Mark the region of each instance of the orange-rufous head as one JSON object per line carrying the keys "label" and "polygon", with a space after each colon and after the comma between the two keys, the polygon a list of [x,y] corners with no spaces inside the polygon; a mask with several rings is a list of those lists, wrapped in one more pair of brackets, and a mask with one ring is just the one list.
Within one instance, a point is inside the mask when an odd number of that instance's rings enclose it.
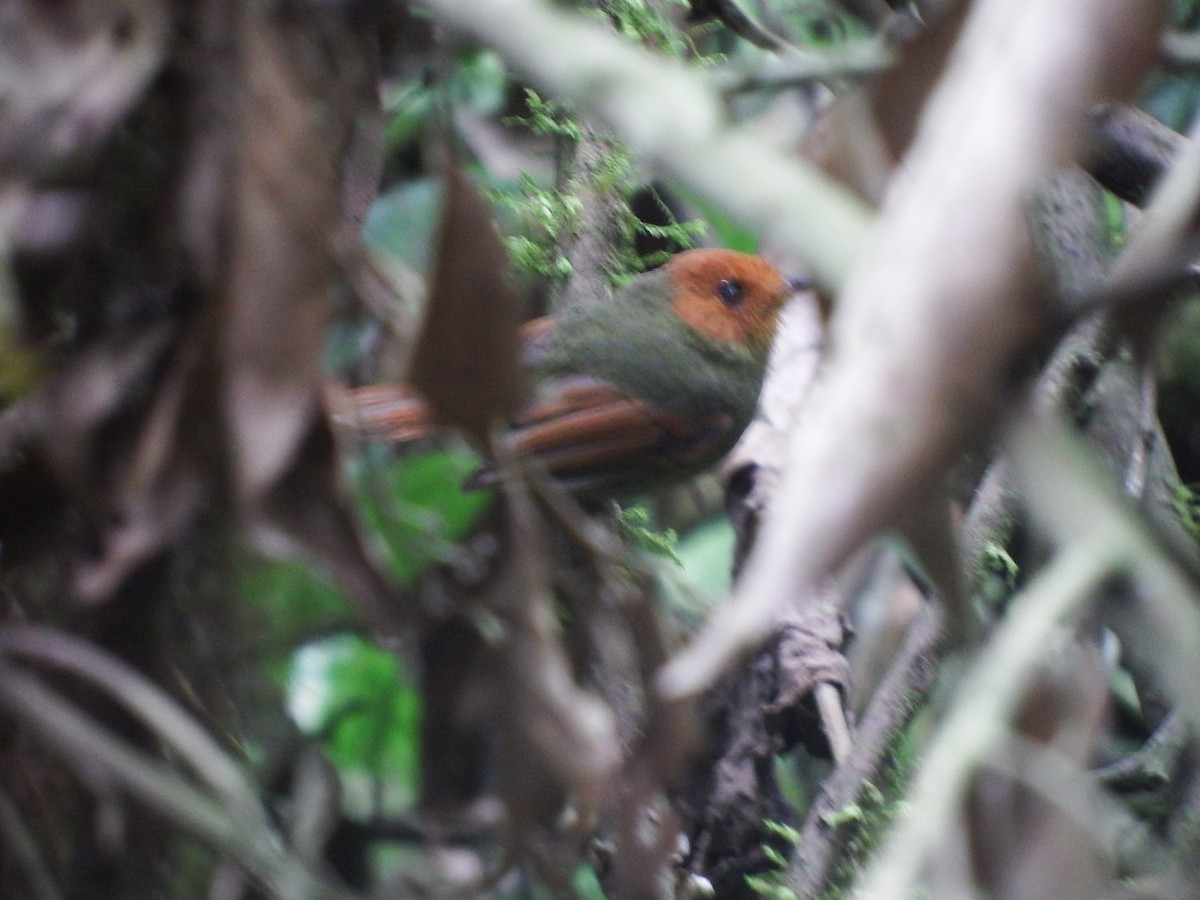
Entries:
{"label": "orange-rufous head", "polygon": [[664,265],[664,269],[676,288],[672,303],[673,310],[680,320],[699,333],[714,340],[766,348],[774,337],[779,310],[795,290],[795,285],[763,259],[731,250],[707,248],[681,252]]}

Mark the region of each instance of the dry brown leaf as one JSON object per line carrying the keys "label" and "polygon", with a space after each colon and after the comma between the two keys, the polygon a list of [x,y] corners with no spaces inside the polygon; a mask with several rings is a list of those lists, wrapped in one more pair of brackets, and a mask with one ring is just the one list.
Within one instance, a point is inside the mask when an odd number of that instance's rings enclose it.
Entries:
{"label": "dry brown leaf", "polygon": [[[303,551],[320,561],[349,593],[372,630],[381,635],[397,635],[410,612],[398,602],[347,509],[336,479],[336,446],[319,406],[320,366],[333,286],[353,234],[374,192],[380,152],[374,58],[368,55],[349,66],[362,41],[349,30],[325,31],[322,42],[304,26],[246,11],[243,33],[244,84],[231,191],[230,224],[236,248],[229,266],[224,318],[215,349],[224,363],[221,381],[237,497],[251,533],[265,548],[287,552]],[[326,41],[338,53],[317,54]]]}
{"label": "dry brown leaf", "polygon": [[[320,363],[331,296],[363,202],[363,178],[372,166],[361,154],[348,163],[375,98],[372,66],[338,65],[357,40],[331,20],[322,31],[312,20],[271,15],[260,6],[213,1],[198,12],[197,52],[207,63],[196,70],[184,139],[179,209],[193,308],[136,435],[108,466],[99,510],[104,544],[102,556],[82,574],[83,594],[96,599],[111,592],[133,568],[174,540],[206,502],[231,503],[258,536],[284,534],[311,541],[314,554],[347,580],[373,625],[384,626],[384,588],[332,486],[333,453],[319,409]],[[75,432],[75,449],[61,467],[77,481],[97,477],[87,466],[93,448]],[[301,504],[291,492],[298,470],[312,476],[324,465],[325,471]],[[66,397],[61,405],[69,412],[79,399]],[[237,27],[231,29],[226,13],[237,14]],[[79,414],[62,427],[82,426]]]}
{"label": "dry brown leaf", "polygon": [[517,329],[522,319],[522,302],[506,280],[507,256],[483,199],[461,173],[451,167],[447,175],[447,202],[438,243],[437,262],[424,324],[412,361],[408,382],[421,391],[444,424],[461,429],[485,447],[491,427],[514,411],[522,396]]}
{"label": "dry brown leaf", "polygon": [[334,254],[344,230],[340,167],[329,119],[348,131],[350,111],[338,110],[309,81],[321,73],[302,70],[298,53],[306,36],[302,30],[290,35],[278,22],[246,10],[241,25],[242,90],[238,100],[232,177],[229,186],[229,260],[221,316],[213,350],[221,358],[223,405],[228,424],[237,494],[242,504],[254,504],[287,469],[316,416],[321,354],[336,263]]}

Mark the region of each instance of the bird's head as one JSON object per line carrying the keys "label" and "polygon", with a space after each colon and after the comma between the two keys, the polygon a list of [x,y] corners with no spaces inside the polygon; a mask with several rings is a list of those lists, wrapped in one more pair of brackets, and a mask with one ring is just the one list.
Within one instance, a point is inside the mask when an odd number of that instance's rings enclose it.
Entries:
{"label": "bird's head", "polygon": [[774,337],[779,312],[784,303],[799,288],[771,265],[758,257],[723,249],[704,248],[682,252],[674,257],[663,267],[675,288],[672,303],[673,310],[680,320],[697,332],[710,339],[765,349]]}

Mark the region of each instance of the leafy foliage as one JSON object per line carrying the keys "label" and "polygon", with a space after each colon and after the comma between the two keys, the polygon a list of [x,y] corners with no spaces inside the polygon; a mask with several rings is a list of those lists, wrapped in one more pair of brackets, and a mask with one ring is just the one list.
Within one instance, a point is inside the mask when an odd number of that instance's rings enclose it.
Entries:
{"label": "leafy foliage", "polygon": [[[635,167],[622,143],[606,138],[606,153],[583,173],[575,175],[552,188],[542,187],[529,172],[522,173],[515,187],[495,188],[489,196],[516,218],[516,230],[506,238],[511,261],[518,271],[560,287],[572,275],[572,266],[565,250],[578,235],[585,209],[581,196],[606,196],[618,198],[618,246],[613,248],[615,265],[605,273],[611,285],[619,285],[641,270],[660,264],[675,251],[666,251],[639,258],[632,250],[635,235],[644,233],[680,250],[688,247],[707,230],[701,220],[678,222],[672,210],[653,192],[666,221],[661,225],[640,220],[629,206],[629,200],[641,186]],[[567,104],[544,100],[535,90],[525,88],[525,114],[506,118],[506,124],[524,127],[537,136],[554,138],[559,143],[558,152],[567,156],[584,137],[584,132]]]}
{"label": "leafy foliage", "polygon": [[[769,843],[764,843],[762,850],[772,869],[764,873],[746,875],[746,885],[756,896],[769,900],[797,900],[795,892],[778,882],[788,863],[788,859]],[[792,826],[772,820],[765,820],[764,825],[768,835],[779,839],[789,846],[794,846],[799,842],[800,833]]]}
{"label": "leafy foliage", "polygon": [[505,124],[527,127],[534,135],[561,138],[570,141],[579,141],[583,133],[579,124],[573,117],[567,104],[543,99],[540,94],[531,88],[526,88],[524,92],[526,115],[506,117]]}
{"label": "leafy foliage", "polygon": [[295,655],[290,671],[290,705],[294,719],[326,748],[348,791],[347,810],[360,817],[405,811],[415,801],[419,771],[420,696],[394,655],[359,637],[343,634],[303,646]]}
{"label": "leafy foliage", "polygon": [[515,191],[493,191],[492,196],[504,204],[517,218],[521,232],[506,238],[507,248],[514,266],[521,272],[557,284],[564,282],[572,273],[572,265],[562,250],[563,245],[576,231],[583,208],[580,199],[569,192],[544,189],[538,185],[531,175],[523,172]]}
{"label": "leafy foliage", "polygon": [[424,569],[438,562],[450,561],[458,543],[467,535],[491,502],[491,494],[486,491],[463,491],[463,484],[480,466],[479,458],[464,450],[448,450],[390,459],[384,447],[374,447],[351,464],[350,476],[359,508],[369,528],[385,550],[390,571],[401,583],[414,584]]}
{"label": "leafy foliage", "polygon": [[639,549],[657,556],[664,557],[682,568],[682,562],[678,550],[678,536],[673,529],[657,530],[652,527],[649,511],[643,506],[634,505],[621,508],[618,514],[618,521],[622,534],[626,540]]}
{"label": "leafy foliage", "polygon": [[1180,484],[1177,489],[1174,499],[1175,510],[1188,533],[1198,542],[1200,542],[1200,499],[1195,485],[1186,485]]}
{"label": "leafy foliage", "polygon": [[[610,19],[618,33],[630,40],[641,43],[672,56],[682,57],[694,49],[694,45],[676,28],[656,6],[646,0],[614,0],[603,5],[603,12]],[[668,0],[680,7],[688,7],[687,0]]]}

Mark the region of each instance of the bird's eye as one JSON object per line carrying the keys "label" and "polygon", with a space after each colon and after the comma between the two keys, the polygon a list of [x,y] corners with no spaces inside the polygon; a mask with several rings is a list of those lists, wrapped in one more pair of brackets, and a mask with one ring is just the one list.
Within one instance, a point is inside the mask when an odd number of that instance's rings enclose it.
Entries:
{"label": "bird's eye", "polygon": [[736,280],[722,280],[717,284],[716,294],[725,306],[736,306],[740,304],[744,298],[744,288],[741,282]]}

